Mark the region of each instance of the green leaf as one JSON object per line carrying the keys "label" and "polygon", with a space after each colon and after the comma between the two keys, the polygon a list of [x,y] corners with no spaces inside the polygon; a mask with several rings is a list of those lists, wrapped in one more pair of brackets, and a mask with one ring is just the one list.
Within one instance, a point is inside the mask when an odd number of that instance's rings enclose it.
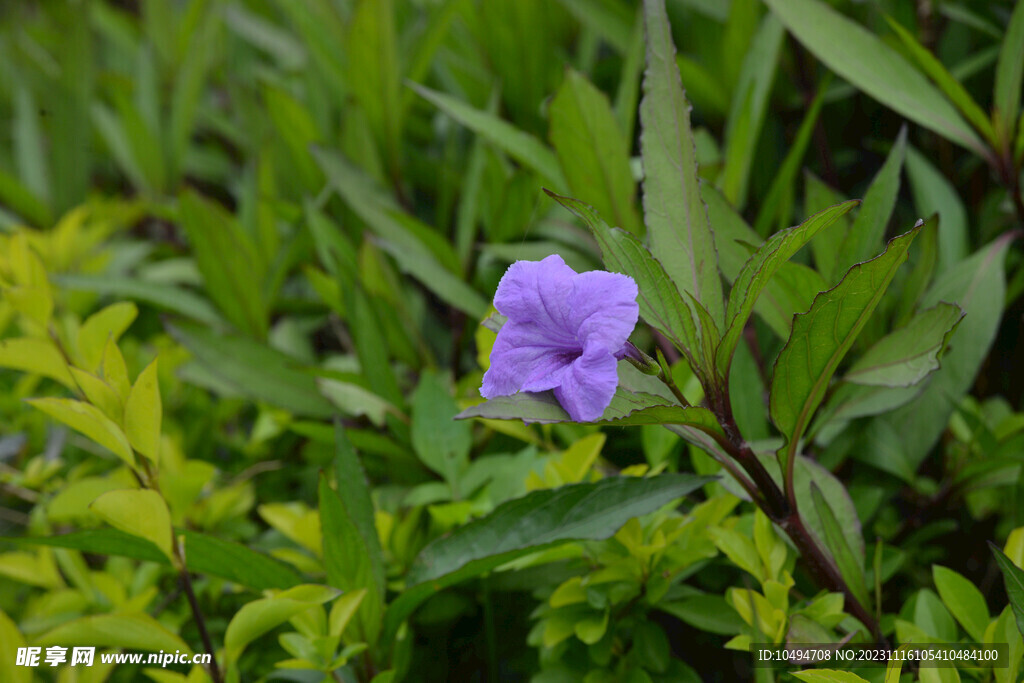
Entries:
{"label": "green leaf", "polygon": [[891,333],[879,341],[854,363],[843,379],[856,384],[895,387],[908,387],[916,384],[939,368],[939,357],[945,349],[949,339],[964,316],[964,312],[954,304],[941,303],[918,314],[905,326]]}
{"label": "green leaf", "polygon": [[857,557],[847,544],[841,526],[828,502],[815,482],[811,484],[810,488],[815,511],[823,524],[824,541],[830,552],[845,582],[859,602],[866,608],[870,604],[865,579],[863,564],[863,556]]}
{"label": "green leaf", "polygon": [[[785,339],[789,336],[793,314],[807,310],[816,294],[826,288],[824,280],[816,271],[797,263],[783,263],[773,280],[769,282],[755,305],[754,311],[765,321],[780,338]],[[749,246],[759,244],[761,239],[713,186],[704,183],[702,191],[715,230],[722,272],[728,282],[734,282],[754,250]]]}
{"label": "green leaf", "polygon": [[[359,627],[353,639],[374,643],[379,635],[382,614],[385,585],[379,542],[371,544],[370,539],[364,536],[349,513],[345,501],[329,484],[325,475],[321,474],[318,491],[320,516],[323,538],[323,558],[329,584],[348,592],[365,590],[366,594],[361,601],[356,614]],[[373,538],[376,542],[376,529]]]}
{"label": "green leaf", "polygon": [[270,597],[253,601],[246,604],[232,617],[224,636],[225,657],[228,662],[235,662],[249,643],[270,630],[313,607],[320,605],[333,599],[340,594],[336,589],[325,586],[306,584],[294,587]]}
{"label": "green leaf", "polygon": [[721,595],[713,594],[695,596],[672,602],[660,601],[657,605],[657,609],[672,615],[686,623],[700,630],[720,635],[735,635],[741,633],[744,629],[744,625],[740,617]]}
{"label": "green leaf", "polygon": [[934,582],[942,601],[974,642],[984,642],[984,634],[990,620],[988,609],[984,596],[974,584],[955,571],[938,565],[933,565],[932,572]]}
{"label": "green leaf", "polygon": [[[185,529],[184,533],[186,566],[191,572],[218,577],[260,591],[275,588],[289,588],[299,584],[302,580],[288,565],[240,544]],[[169,565],[170,561],[152,542],[113,528],[102,528],[43,537],[8,537],[0,540],[25,545],[41,545],[76,550],[103,555],[117,556]]]}
{"label": "green leaf", "polygon": [[864,197],[863,203],[839,250],[843,263],[853,264],[866,260],[876,253],[883,243],[887,225],[893,212],[900,186],[900,175],[906,152],[907,128],[903,126],[882,167],[875,176]]}
{"label": "green leaf", "polygon": [[995,134],[991,121],[963,86],[929,50],[918,42],[916,38],[896,20],[886,14],[886,19],[890,27],[897,35],[920,69],[924,71],[977,130],[990,141],[995,142]]}
{"label": "green leaf", "polygon": [[651,252],[664,268],[681,293],[688,293],[706,308],[717,325],[724,326],[724,307],[714,239],[698,183],[696,156],[690,124],[689,105],[683,91],[671,36],[671,31],[663,0],[645,0],[644,6],[648,40],[646,69],[643,82],[643,97],[640,109],[642,132],[640,138],[645,177],[643,184],[644,215]]}
{"label": "green leaf", "polygon": [[550,139],[573,194],[592,203],[601,215],[607,216],[618,226],[631,233],[642,234],[642,227],[633,203],[635,189],[629,159],[629,142],[621,131],[605,95],[575,70],[569,69],[562,85],[553,99],[549,108],[550,126]]}
{"label": "green leaf", "polygon": [[1024,69],[1024,10],[1018,1],[1015,7],[1005,34],[1002,38],[1002,44],[996,69],[994,92],[994,108],[1002,123],[1002,127],[1007,140],[1010,139],[1019,110]]}
{"label": "green leaf", "polygon": [[392,404],[368,390],[357,384],[322,378],[318,382],[321,393],[345,415],[354,416],[365,416],[377,427],[383,426],[387,413],[398,414],[399,412]]}
{"label": "green leaf", "polygon": [[492,114],[478,110],[449,96],[410,82],[409,87],[413,88],[417,93],[457,121],[479,135],[483,137],[517,161],[536,172],[547,182],[558,189],[566,187],[567,183],[563,175],[556,155],[535,137]]}
{"label": "green leaf", "polygon": [[356,5],[343,46],[350,64],[360,66],[349,70],[346,82],[354,99],[364,111],[375,136],[384,153],[392,177],[397,178],[399,174],[401,134],[400,80],[398,51],[393,0],[360,0]]}
{"label": "green leaf", "polygon": [[928,216],[937,212],[939,216],[938,239],[938,260],[935,274],[942,275],[965,258],[968,252],[968,232],[967,215],[956,188],[916,149],[909,147],[907,151],[906,166],[916,209],[919,215]]}
{"label": "green leaf", "polygon": [[88,317],[82,324],[77,336],[77,356],[81,358],[82,366],[92,372],[100,366],[108,338],[116,343],[138,315],[138,308],[132,302],[119,302],[106,307]]}
{"label": "green leaf", "polygon": [[161,434],[162,406],[158,380],[157,362],[155,358],[138,376],[124,405],[124,423],[125,433],[134,448],[155,463],[159,463]]}
{"label": "green leaf", "polygon": [[412,418],[411,433],[413,446],[422,462],[439,475],[456,491],[459,476],[469,464],[469,455],[472,444],[471,424],[454,420],[458,410],[447,383],[437,372],[426,371],[421,374],[420,381],[412,397]]}
{"label": "green leaf", "polygon": [[86,436],[98,444],[111,451],[131,467],[135,467],[135,457],[129,442],[121,428],[107,417],[96,407],[84,402],[70,399],[52,398],[41,398],[26,401],[31,405]]}
{"label": "green leaf", "polygon": [[51,378],[72,390],[76,387],[75,379],[71,376],[66,360],[54,343],[48,339],[40,337],[22,337],[16,338],[0,339],[0,366]]}
{"label": "green leaf", "polygon": [[954,408],[972,385],[975,377],[994,340],[1002,316],[1005,288],[1003,262],[1010,238],[1000,238],[968,259],[958,264],[939,278],[920,303],[926,308],[942,302],[954,302],[963,309],[969,322],[960,329],[955,343],[943,356],[942,367],[932,375],[928,389],[912,402],[880,418],[896,436],[900,450],[912,469],[916,469],[933,447],[947,427]]}
{"label": "green leaf", "polygon": [[[26,643],[24,637],[13,620],[2,610],[0,610],[0,642],[4,642],[9,651],[14,651],[18,648],[24,647]],[[0,679],[12,683],[32,683],[34,677],[31,668],[17,665],[15,657],[6,657],[0,663]]]}
{"label": "green leaf", "polygon": [[604,263],[609,270],[629,275],[638,284],[640,313],[645,320],[668,338],[692,360],[692,364],[702,372],[709,375],[713,365],[713,359],[698,355],[700,350],[697,328],[691,311],[662,265],[637,238],[620,229],[611,229],[591,207],[574,199],[560,196],[548,191],[549,195],[584,221],[591,230],[600,246]]}
{"label": "green leaf", "polygon": [[765,16],[747,47],[739,77],[733,96],[725,131],[725,159],[723,171],[718,183],[727,199],[739,210],[745,205],[750,171],[768,104],[784,34],[782,25],[775,16],[770,14]]}
{"label": "green leaf", "polygon": [[818,0],[764,0],[786,27],[802,44],[831,69],[855,86],[900,114],[981,155],[986,155],[985,145],[943,95],[930,84],[923,75],[875,35]]}
{"label": "green leaf", "polygon": [[853,208],[858,202],[850,201],[827,209],[813,216],[799,226],[776,233],[751,256],[735,280],[729,294],[726,316],[727,327],[717,351],[716,366],[723,374],[728,372],[737,343],[762,291],[781,266],[817,234]]}
{"label": "green leaf", "polygon": [[[50,200],[49,171],[47,161],[49,157],[39,119],[44,110],[38,107],[30,88],[19,84],[14,93],[14,113],[12,125],[12,142],[18,174],[24,183],[23,189],[31,199],[28,203],[38,202],[38,198]],[[42,212],[49,213],[45,208]]]}
{"label": "green leaf", "polygon": [[486,517],[473,521],[428,545],[414,562],[407,579],[409,588],[389,606],[384,622],[383,643],[390,643],[402,622],[426,599],[448,586],[493,570],[512,560],[538,550],[577,540],[597,540],[609,538],[628,520],[651,512],[708,483],[713,479],[685,474],[663,474],[653,478],[613,477],[594,483],[573,484],[554,489],[539,490],[501,505]]}
{"label": "green leaf", "polygon": [[337,494],[345,508],[347,516],[352,522],[367,548],[378,590],[383,591],[385,584],[385,572],[382,553],[375,520],[375,513],[370,493],[371,489],[369,485],[358,455],[353,448],[340,424],[335,422],[335,477],[337,488]]}
{"label": "green leaf", "polygon": [[77,646],[110,647],[150,652],[181,650],[184,654],[193,652],[188,645],[177,635],[168,630],[153,618],[146,614],[104,614],[78,618],[60,625],[33,640],[34,645],[45,647],[50,646],[67,646],[72,643]]}
{"label": "green leaf", "polygon": [[1017,566],[993,543],[988,542],[1003,576],[1009,602],[1016,620],[1018,629],[1024,636],[1024,570]]}
{"label": "green leaf", "polygon": [[915,625],[931,637],[940,642],[954,642],[957,638],[957,628],[952,616],[943,604],[938,595],[926,588],[918,591],[914,599],[914,609],[913,620]]}
{"label": "green leaf", "polygon": [[254,244],[232,215],[218,205],[192,191],[187,191],[180,197],[180,219],[205,284],[205,289],[231,322],[241,331],[257,338],[265,338],[268,326],[267,310],[263,295],[263,270]]}
{"label": "green leaf", "polygon": [[560,2],[581,24],[590,28],[596,32],[621,54],[629,53],[631,40],[630,36],[633,14],[627,10],[627,6],[617,0],[560,0]]}
{"label": "green leaf", "polygon": [[876,307],[900,265],[905,261],[910,244],[921,228],[921,223],[909,232],[890,241],[884,253],[869,261],[853,266],[837,287],[817,295],[808,313],[795,316],[791,336],[776,360],[770,394],[770,413],[773,421],[787,439],[785,450],[787,460],[793,456],[814,411],[818,407],[839,364]]}
{"label": "green leaf", "polygon": [[185,316],[197,321],[212,325],[223,324],[223,319],[207,300],[185,289],[165,283],[149,282],[141,279],[108,275],[58,274],[53,277],[54,283],[64,289],[89,292],[121,298],[131,299],[149,304],[167,311]]}
{"label": "green leaf", "polygon": [[245,395],[285,409],[295,414],[326,419],[334,415],[335,410],[330,402],[319,393],[314,376],[299,369],[301,363],[293,358],[250,339],[235,336],[219,335],[196,325],[181,322],[167,325],[168,332],[194,355],[205,370],[223,380]]}
{"label": "green leaf", "polygon": [[[828,503],[842,533],[845,544],[859,564],[864,565],[865,547],[861,525],[856,508],[845,486],[835,475],[812,459],[797,455],[794,474],[794,486],[798,508],[803,516],[803,520],[810,530],[820,538],[824,539],[826,534],[826,524],[816,509],[812,493],[812,486],[821,491]],[[777,464],[766,458],[773,471]]]}
{"label": "green leaf", "polygon": [[[188,49],[184,51],[181,64],[175,73],[172,92],[170,97],[171,109],[169,122],[170,150],[169,160],[172,177],[180,175],[183,171],[207,75],[218,34],[219,23],[218,12],[212,11],[209,6],[198,5],[197,10],[200,14],[188,37]],[[168,27],[162,25],[161,30],[166,32]]]}
{"label": "green leaf", "polygon": [[172,549],[173,542],[170,513],[163,498],[158,492],[148,489],[111,490],[101,495],[90,505],[90,509],[106,522],[117,529],[151,542],[170,560],[174,557]]}

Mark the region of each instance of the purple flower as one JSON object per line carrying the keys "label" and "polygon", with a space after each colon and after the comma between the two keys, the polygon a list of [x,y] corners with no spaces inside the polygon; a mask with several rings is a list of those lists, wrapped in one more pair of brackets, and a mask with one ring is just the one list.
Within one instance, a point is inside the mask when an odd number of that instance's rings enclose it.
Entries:
{"label": "purple flower", "polygon": [[517,261],[511,265],[499,283],[494,301],[496,309],[508,319],[498,334],[490,356],[490,369],[485,373],[480,393],[487,398],[511,395],[518,391],[539,392],[553,389],[555,397],[575,422],[598,420],[610,403],[618,384],[617,359],[622,357],[627,339],[638,321],[637,286],[629,276],[602,271],[575,272],[556,254],[537,262]]}

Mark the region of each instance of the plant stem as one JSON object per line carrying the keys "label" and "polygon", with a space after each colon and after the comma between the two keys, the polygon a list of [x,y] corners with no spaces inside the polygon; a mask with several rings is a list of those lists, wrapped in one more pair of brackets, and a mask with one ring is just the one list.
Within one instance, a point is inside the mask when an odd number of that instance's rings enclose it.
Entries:
{"label": "plant stem", "polygon": [[184,564],[184,558],[180,558],[182,566],[180,573],[181,582],[187,597],[205,649],[210,655],[209,674],[214,683],[222,683],[223,679],[216,658],[216,654],[201,611],[192,586],[190,575]]}

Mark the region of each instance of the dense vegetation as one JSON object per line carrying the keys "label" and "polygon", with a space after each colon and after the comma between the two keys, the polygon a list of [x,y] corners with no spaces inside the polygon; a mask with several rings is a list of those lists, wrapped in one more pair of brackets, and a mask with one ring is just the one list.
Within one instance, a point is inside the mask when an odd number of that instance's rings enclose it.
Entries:
{"label": "dense vegetation", "polygon": [[[448,681],[621,682],[718,680],[1019,681],[1024,675],[1024,206],[1023,3],[888,0],[28,0],[3,5],[0,31],[0,681]],[[515,355],[515,336],[535,322],[524,303],[490,304],[509,265],[558,255],[576,273],[602,269],[632,277],[640,315],[598,420],[573,422],[582,400],[564,378],[534,392],[480,394],[485,371]],[[755,668],[750,648],[789,643],[891,647],[911,643],[1004,644],[1001,668],[840,665]],[[213,653],[212,666],[101,663],[99,652]],[[95,665],[23,666],[27,648],[96,647]],[[518,389],[513,363],[494,370]],[[593,319],[615,327],[613,307]]]}

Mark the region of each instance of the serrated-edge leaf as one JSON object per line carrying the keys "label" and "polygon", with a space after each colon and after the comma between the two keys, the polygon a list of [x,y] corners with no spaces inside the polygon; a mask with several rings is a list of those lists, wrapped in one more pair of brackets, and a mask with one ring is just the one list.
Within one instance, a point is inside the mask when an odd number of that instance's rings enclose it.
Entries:
{"label": "serrated-edge leaf", "polygon": [[54,398],[27,399],[29,404],[74,429],[115,454],[131,467],[135,467],[135,458],[130,443],[121,428],[107,417],[96,407],[84,402],[70,399]]}
{"label": "serrated-edge leaf", "polygon": [[[909,321],[906,326],[896,330],[880,340],[860,357],[842,379],[855,384],[894,387],[907,387],[915,385],[939,367],[939,358],[949,339],[965,316],[964,311],[954,304],[940,303],[934,307],[923,311]],[[895,378],[891,376],[894,369],[911,370],[908,376]]]}
{"label": "serrated-edge leaf", "polygon": [[858,202],[853,200],[828,208],[809,218],[800,226],[776,233],[757,250],[746,263],[736,279],[730,292],[726,313],[727,327],[717,351],[716,364],[723,374],[728,370],[738,341],[761,292],[781,266],[817,234],[853,208]]}
{"label": "serrated-edge leaf", "polygon": [[987,151],[983,142],[949,102],[922,74],[876,36],[819,0],[765,0],[766,3],[800,42],[831,69],[867,94],[908,118],[981,155],[986,155]]}
{"label": "serrated-edge leaf", "polygon": [[676,63],[669,22],[663,0],[644,0],[644,11],[647,30],[647,65],[643,81],[643,97],[640,108],[642,127],[640,139],[644,169],[643,202],[645,221],[652,254],[663,264],[669,276],[681,292],[688,292],[706,308],[719,326],[724,324],[724,306],[716,250],[707,212],[701,197],[689,110]]}
{"label": "serrated-edge leaf", "polygon": [[[814,411],[820,403],[836,369],[882,298],[897,269],[906,259],[908,248],[924,224],[918,223],[912,230],[890,241],[883,253],[872,260],[853,266],[839,284],[816,297],[809,311],[795,316],[791,335],[776,360],[770,394],[770,415],[788,442],[779,452],[787,461],[792,458]],[[856,316],[841,329],[837,329],[835,319],[826,325],[832,336],[826,349],[812,347],[812,338],[817,330],[819,316],[826,310],[837,317],[850,297],[866,292],[869,297],[856,309]],[[796,379],[807,386],[793,386]]]}

